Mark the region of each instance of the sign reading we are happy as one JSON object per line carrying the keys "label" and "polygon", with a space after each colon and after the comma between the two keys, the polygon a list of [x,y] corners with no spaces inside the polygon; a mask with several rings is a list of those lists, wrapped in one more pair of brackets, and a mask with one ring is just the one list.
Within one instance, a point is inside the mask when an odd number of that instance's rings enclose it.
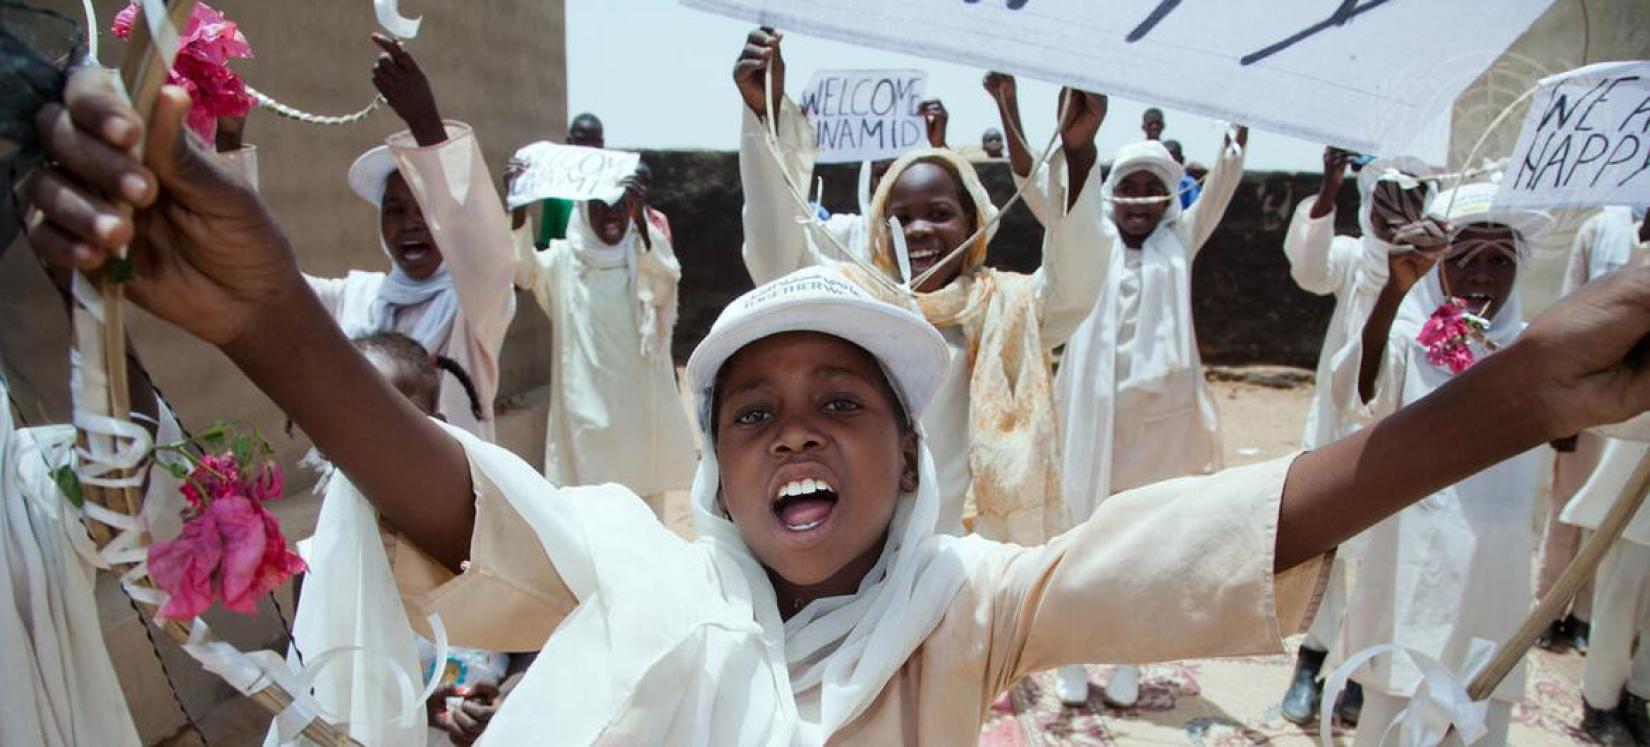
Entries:
{"label": "sign reading we are happy", "polygon": [[1495,202],[1499,207],[1517,208],[1577,207],[1603,205],[1642,205],[1650,202],[1650,62],[1637,61],[1598,64],[1544,79],[1532,102],[1516,145],[1507,164]]}

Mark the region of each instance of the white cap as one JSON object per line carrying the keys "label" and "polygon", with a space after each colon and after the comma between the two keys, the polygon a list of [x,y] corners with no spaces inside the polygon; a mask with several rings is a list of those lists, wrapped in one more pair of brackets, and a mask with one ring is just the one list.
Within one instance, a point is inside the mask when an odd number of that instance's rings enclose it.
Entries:
{"label": "white cap", "polygon": [[357,195],[376,207],[381,207],[386,181],[398,169],[388,145],[381,145],[367,151],[357,158],[348,171],[347,180],[350,187]]}
{"label": "white cap", "polygon": [[1457,186],[1437,193],[1430,199],[1427,214],[1449,221],[1458,230],[1474,223],[1493,223],[1507,226],[1515,232],[1520,256],[1528,258],[1530,249],[1543,239],[1556,222],[1549,213],[1539,210],[1504,208],[1495,205],[1495,198],[1499,190],[1498,184],[1490,182],[1477,182]]}
{"label": "white cap", "polygon": [[777,334],[807,330],[836,336],[867,350],[877,359],[913,422],[918,419],[940,384],[949,361],[949,352],[941,335],[918,312],[877,299],[832,266],[816,266],[800,270],[748,291],[727,306],[693,353],[687,365],[687,376],[694,393],[701,427],[708,432],[713,415],[710,410],[715,380],[724,363],[746,345]]}

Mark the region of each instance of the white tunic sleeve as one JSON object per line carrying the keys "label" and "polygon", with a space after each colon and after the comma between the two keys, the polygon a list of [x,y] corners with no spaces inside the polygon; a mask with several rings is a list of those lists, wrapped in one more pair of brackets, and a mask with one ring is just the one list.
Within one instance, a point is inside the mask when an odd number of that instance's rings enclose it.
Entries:
{"label": "white tunic sleeve", "polygon": [[[1068,214],[1064,209],[1069,200],[1066,189],[1069,180],[1063,178],[1049,196],[1057,218],[1047,222],[1043,245],[1043,262],[1033,275],[1033,285],[1042,303],[1041,337],[1045,347],[1051,349],[1065,343],[1088,316],[1096,304],[1115,243],[1111,234],[1103,229],[1104,202],[1100,198],[1100,167],[1098,161],[1093,167],[1082,192]],[[1063,177],[1067,168],[1063,151],[1052,158],[1052,164]]]}
{"label": "white tunic sleeve", "polygon": [[815,263],[807,249],[805,228],[799,221],[798,207],[788,191],[793,184],[805,194],[814,166],[813,134],[799,108],[787,98],[780,107],[779,148],[783,163],[776,161],[766,144],[766,127],[747,106],[742,106],[742,130],[740,142],[740,161],[741,184],[745,205],[742,213],[744,233],[743,258],[753,280],[758,286]]}
{"label": "white tunic sleeve", "polygon": [[1188,251],[1188,264],[1192,261],[1219,224],[1230,202],[1242,180],[1245,150],[1234,145],[1222,145],[1221,152],[1205,179],[1202,191],[1197,200],[1187,209],[1176,227]]}
{"label": "white tunic sleeve", "polygon": [[1284,252],[1290,264],[1291,277],[1302,290],[1318,295],[1326,295],[1340,289],[1345,273],[1345,257],[1336,257],[1334,237],[1335,210],[1322,217],[1314,218],[1310,215],[1315,198],[1307,198],[1299,204],[1293,215],[1285,237]]}
{"label": "white tunic sleeve", "polygon": [[1282,639],[1297,632],[1311,617],[1327,579],[1325,555],[1282,573],[1274,572],[1279,504],[1293,456],[1205,476],[1177,479],[1120,493],[1101,503],[1092,517],[1041,547],[1000,546],[969,582],[988,585],[989,611],[970,610],[991,628],[988,673],[998,691],[1027,674],[1063,664],[1082,662],[1145,662],[1282,651]]}

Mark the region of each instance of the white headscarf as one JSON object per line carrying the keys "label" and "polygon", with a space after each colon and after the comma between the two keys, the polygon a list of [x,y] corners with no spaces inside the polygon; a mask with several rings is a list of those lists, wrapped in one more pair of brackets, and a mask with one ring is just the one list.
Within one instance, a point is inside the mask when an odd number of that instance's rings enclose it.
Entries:
{"label": "white headscarf", "polygon": [[[521,461],[455,430],[476,463],[533,527],[580,605],[557,629],[520,685],[482,737],[496,743],[820,745],[864,712],[941,620],[985,541],[934,534],[940,500],[933,462],[919,432],[919,490],[900,497],[881,556],[855,595],[816,600],[783,622],[768,574],[718,507],[719,471],[714,448],[705,448],[691,495],[699,540],[690,544],[675,539],[635,497],[612,485],[544,501],[542,481]],[[831,267],[811,267],[757,288],[729,305],[688,366],[705,435],[714,376],[726,357],[753,340],[786,331],[813,330],[856,340],[869,351],[903,341],[923,362],[929,395],[944,367],[945,343],[920,316],[874,300]],[[822,313],[818,307],[786,317],[784,294],[807,294],[822,288],[845,297],[841,313]],[[876,354],[902,400],[909,400],[906,378],[919,375],[893,356]],[[915,428],[924,402],[917,401],[906,413]]]}
{"label": "white headscarf", "polygon": [[[381,249],[391,260],[391,270],[385,277],[363,323],[345,331],[351,337],[382,332],[399,331],[419,342],[427,351],[437,352],[445,347],[459,309],[457,290],[445,262],[429,278],[413,279],[397,264],[380,229],[379,238]],[[389,147],[382,145],[371,149],[358,158],[349,170],[348,181],[353,191],[381,210],[387,180],[397,167]],[[396,313],[403,308],[426,306],[424,312],[410,329],[396,329]]]}
{"label": "white headscarf", "polygon": [[677,281],[680,275],[679,265],[666,247],[653,246],[654,256],[670,274],[666,277],[641,271],[638,260],[641,238],[635,223],[627,219],[625,234],[616,244],[607,244],[598,237],[588,219],[588,202],[576,202],[567,224],[566,240],[582,266],[594,269],[611,269],[624,267],[628,274],[628,286],[634,299],[637,327],[641,342],[639,351],[644,358],[652,360],[668,356],[677,310]]}
{"label": "white headscarf", "polygon": [[[1373,222],[1375,207],[1374,196],[1377,186],[1384,182],[1396,182],[1400,188],[1407,190],[1418,186],[1424,190],[1424,200],[1429,201],[1435,192],[1433,182],[1419,180],[1431,170],[1422,160],[1409,156],[1382,157],[1365,165],[1358,175],[1357,183],[1360,199],[1358,218],[1361,231],[1360,242],[1367,251],[1375,247],[1390,252],[1396,246],[1376,238]],[[1424,212],[1427,203],[1423,202],[1421,208]]]}

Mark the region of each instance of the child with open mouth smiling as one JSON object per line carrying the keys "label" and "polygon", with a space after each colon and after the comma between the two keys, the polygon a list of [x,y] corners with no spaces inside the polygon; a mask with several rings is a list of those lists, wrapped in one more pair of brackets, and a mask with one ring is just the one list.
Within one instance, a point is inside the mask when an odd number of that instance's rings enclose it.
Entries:
{"label": "child with open mouth smiling", "polygon": [[[1076,527],[1045,545],[1026,547],[934,534],[941,501],[921,424],[948,364],[946,344],[929,321],[911,309],[877,300],[828,266],[809,269],[758,288],[730,305],[690,361],[689,375],[708,446],[693,489],[700,540],[686,543],[658,523],[635,494],[616,486],[557,489],[517,457],[425,416],[385,382],[339,332],[297,271],[285,236],[253,192],[194,150],[184,135],[185,93],[165,88],[148,129],[98,71],[80,70],[68,80],[65,106],[47,105],[36,122],[50,162],[30,178],[31,244],[52,265],[95,271],[119,246],[132,243],[131,298],[159,317],[218,347],[304,428],[398,533],[426,556],[397,553],[396,570],[410,614],[444,610],[454,643],[502,649],[543,647],[541,656],[483,735],[483,742],[689,744],[956,744],[974,741],[991,698],[1025,673],[1084,660],[1147,661],[1277,650],[1315,603],[1329,551],[1354,533],[1507,457],[1594,424],[1620,421],[1650,408],[1650,372],[1632,352],[1650,330],[1650,270],[1630,270],[1584,289],[1535,321],[1519,340],[1368,429],[1297,457],[1146,487],[1110,498]],[[113,199],[129,199],[139,210],[124,218]],[[129,154],[146,141],[147,167]]]}

